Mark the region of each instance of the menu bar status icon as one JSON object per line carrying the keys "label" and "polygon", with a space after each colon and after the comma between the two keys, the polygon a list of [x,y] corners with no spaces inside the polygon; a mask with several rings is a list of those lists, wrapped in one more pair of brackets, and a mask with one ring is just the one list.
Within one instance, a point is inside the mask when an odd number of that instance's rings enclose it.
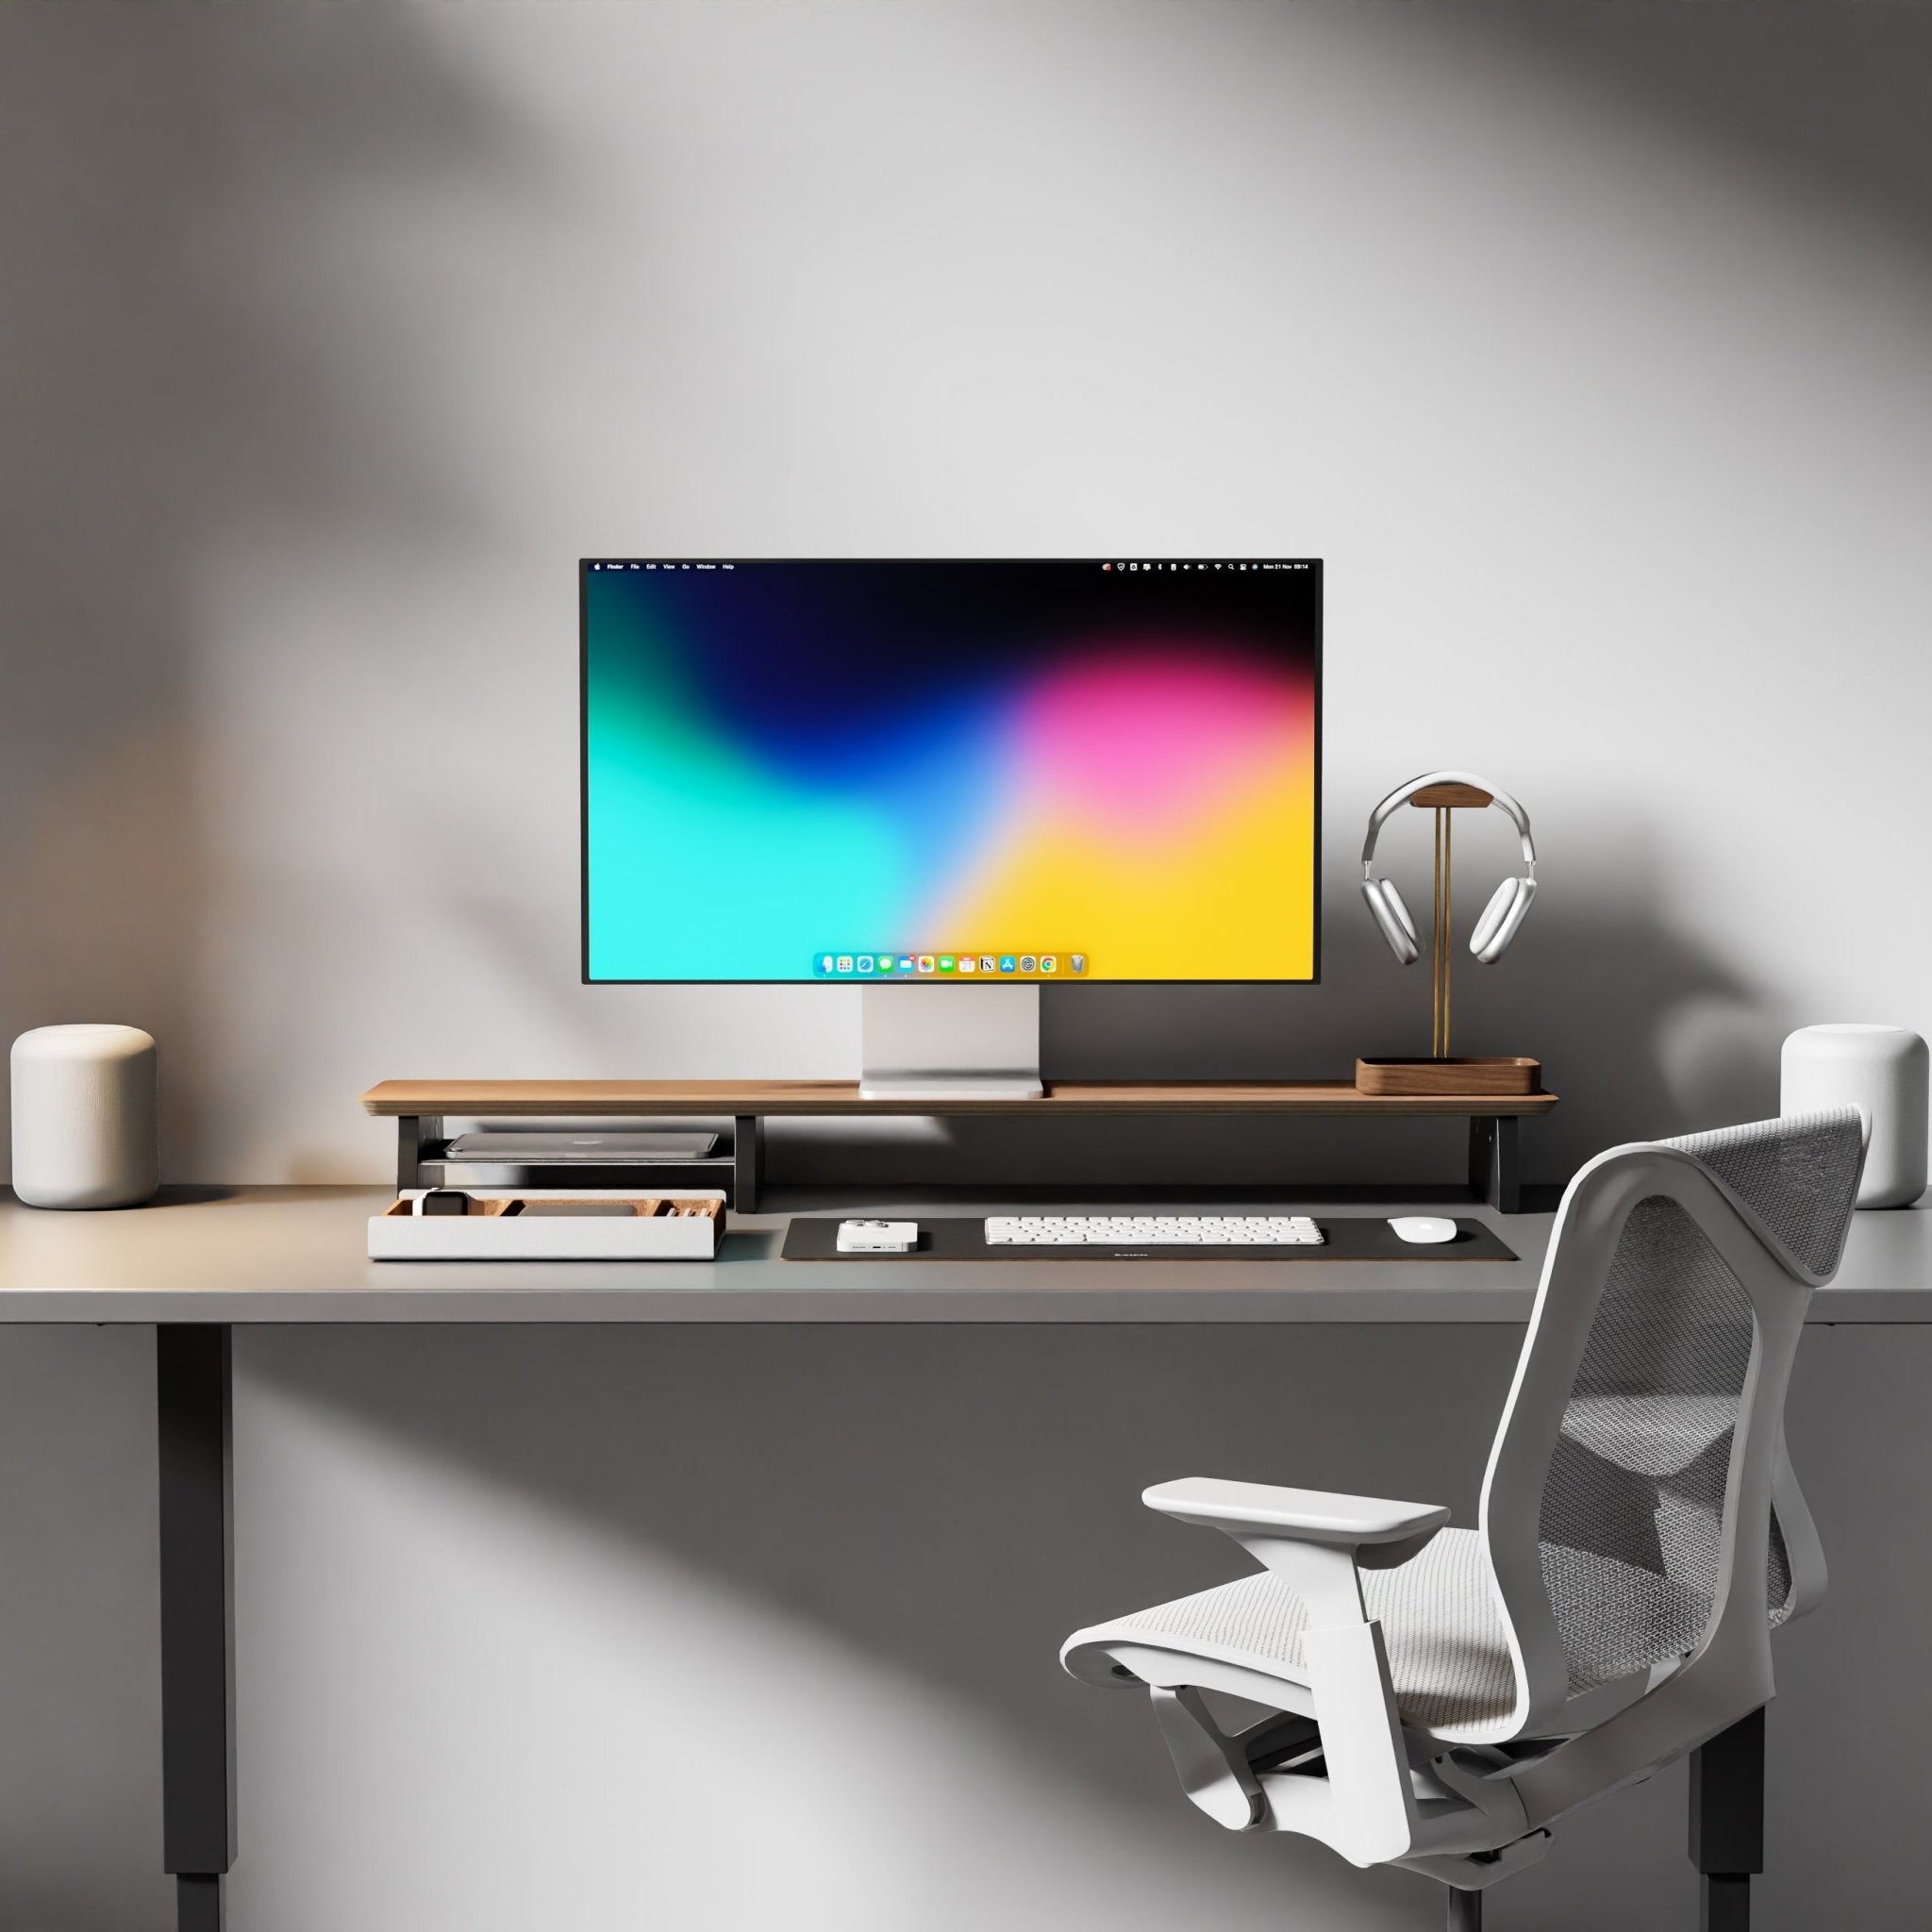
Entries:
{"label": "menu bar status icon", "polygon": [[1227,560],[1104,560],[1098,567],[1106,574],[1170,573],[1186,572],[1260,572],[1266,570],[1305,570],[1310,567],[1307,562],[1275,562]]}

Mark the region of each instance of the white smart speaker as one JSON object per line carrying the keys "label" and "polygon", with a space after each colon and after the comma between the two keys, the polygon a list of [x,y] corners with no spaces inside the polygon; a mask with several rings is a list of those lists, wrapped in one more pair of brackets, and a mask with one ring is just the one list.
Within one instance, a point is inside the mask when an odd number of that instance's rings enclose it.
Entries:
{"label": "white smart speaker", "polygon": [[15,1040],[11,1052],[12,1189],[24,1205],[48,1208],[104,1208],[138,1205],[152,1196],[158,1185],[157,1047],[149,1033],[127,1025],[57,1024],[29,1030]]}
{"label": "white smart speaker", "polygon": [[1924,1039],[1907,1029],[1881,1024],[1836,1024],[1807,1026],[1789,1035],[1781,1055],[1781,1112],[1788,1115],[1855,1103],[1866,1108],[1870,1123],[1868,1151],[1857,1202],[1859,1208],[1906,1207],[1919,1198],[1927,1183],[1928,1104],[1928,1050]]}

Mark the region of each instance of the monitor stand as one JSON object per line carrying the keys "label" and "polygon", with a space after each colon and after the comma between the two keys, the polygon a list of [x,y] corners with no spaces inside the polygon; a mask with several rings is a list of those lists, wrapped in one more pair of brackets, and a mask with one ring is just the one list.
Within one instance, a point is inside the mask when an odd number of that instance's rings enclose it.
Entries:
{"label": "monitor stand", "polygon": [[1040,990],[1039,985],[920,984],[867,986],[861,992],[862,1066],[859,1088],[862,1099],[995,1100],[1037,1098],[1044,1092],[1040,1074]]}

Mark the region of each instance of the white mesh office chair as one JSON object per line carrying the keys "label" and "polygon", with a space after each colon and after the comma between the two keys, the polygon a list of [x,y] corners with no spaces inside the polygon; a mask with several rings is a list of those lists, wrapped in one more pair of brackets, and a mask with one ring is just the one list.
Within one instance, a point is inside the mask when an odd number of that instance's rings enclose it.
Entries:
{"label": "white mesh office chair", "polygon": [[[1824,1556],[1783,1449],[1783,1399],[1809,1294],[1836,1272],[1864,1158],[1864,1120],[1852,1107],[1608,1151],[1582,1168],[1563,1196],[1524,1350],[1488,1465],[1477,1530],[1445,1529],[1448,1508],[1196,1477],[1159,1485],[1142,1497],[1154,1509],[1227,1533],[1264,1566],[1259,1574],[1074,1633],[1061,1652],[1068,1672],[1094,1685],[1144,1685],[1186,1793],[1224,1827],[1313,1836],[1357,1865],[1396,1864],[1446,1882],[1452,1928],[1479,1927],[1482,1890],[1541,1856],[1553,1820],[1693,1750],[1691,1844],[1711,1932],[1748,1925],[1750,1873],[1760,1870],[1762,1707],[1774,1690],[1769,1632],[1824,1596]],[[1201,1693],[1229,1694],[1272,1713],[1238,1731],[1220,1723]]]}

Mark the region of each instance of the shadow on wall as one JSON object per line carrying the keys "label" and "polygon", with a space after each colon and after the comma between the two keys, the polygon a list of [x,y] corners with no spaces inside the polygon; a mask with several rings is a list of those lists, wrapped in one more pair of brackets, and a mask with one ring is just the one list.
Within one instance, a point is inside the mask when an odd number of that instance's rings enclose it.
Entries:
{"label": "shadow on wall", "polygon": [[1604,6],[1589,0],[1525,8],[1506,3],[1455,8],[1449,15],[1458,35],[1477,36],[1557,71],[1564,85],[1613,99],[1631,113],[1636,139],[1646,123],[1690,139],[1775,189],[1841,203],[1849,220],[1879,226],[1921,254],[1932,256],[1932,122],[1924,111],[1923,77],[1932,64],[1932,13],[1916,8],[1780,8],[1754,16],[1743,60],[1736,19],[1727,9]]}
{"label": "shadow on wall", "polygon": [[312,314],[317,249],[338,205],[491,162],[506,138],[482,101],[430,46],[411,9],[356,9],[353,41],[313,11],[304,31],[261,30],[245,9],[7,8],[0,28],[0,415],[7,423],[8,510],[0,520],[0,639],[7,667],[0,724],[0,891],[8,941],[0,984],[0,1036],[56,1021],[110,1019],[144,1024],[163,1042],[163,1145],[193,1146],[195,1097],[165,1066],[199,1062],[209,1025],[199,980],[212,878],[201,772],[197,563],[214,548],[292,525],[346,534],[375,528],[436,531],[465,513],[443,481],[435,431],[402,386],[356,389]]}
{"label": "shadow on wall", "polygon": [[[1156,1518],[1137,1502],[1145,1484],[1189,1472],[1288,1479],[1379,1494],[1409,1494],[1425,1469],[1438,1497],[1472,1522],[1484,1457],[1520,1337],[1509,1327],[1191,1329],[1067,1327],[677,1326],[640,1330],[254,1330],[237,1356],[242,1378],[416,1455],[445,1461],[465,1479],[608,1540],[647,1575],[655,1563],[703,1575],[866,1661],[887,1697],[909,1680],[961,1705],[1069,1792],[1071,1817],[1095,1806],[1122,1830],[1159,1833],[1210,1882],[1240,1883],[1242,1849],[1187,1810],[1141,1696],[1100,1694],[1070,1681],[1057,1663],[1059,1641],[1080,1624],[1229,1578],[1249,1567],[1231,1543]],[[1353,1874],[1324,1852],[1275,1842],[1266,1852],[1282,1890],[1282,1925],[1439,1924],[1440,1901],[1413,1878]],[[333,1612],[326,1630],[306,1635],[307,1612],[264,1607],[259,1626],[302,1650],[284,1666],[329,1683],[347,1663],[302,1648],[357,1641]],[[449,1652],[450,1683],[423,1692],[468,1704],[469,1638]],[[256,1563],[295,1576],[318,1559],[309,1524],[300,1557],[258,1549]],[[783,1684],[758,1692],[759,1722],[782,1740],[790,1696]],[[594,1777],[603,1760],[591,1716],[580,1761],[553,1767],[557,1778]],[[989,1886],[1012,1848],[977,1843],[975,1883]],[[742,1723],[744,1685],[718,1684],[718,1722]],[[474,1605],[452,1606],[451,1627],[477,1628]],[[408,1614],[438,1623],[438,1606],[418,1600]],[[941,1729],[929,1741],[937,1767],[951,1743]]]}

